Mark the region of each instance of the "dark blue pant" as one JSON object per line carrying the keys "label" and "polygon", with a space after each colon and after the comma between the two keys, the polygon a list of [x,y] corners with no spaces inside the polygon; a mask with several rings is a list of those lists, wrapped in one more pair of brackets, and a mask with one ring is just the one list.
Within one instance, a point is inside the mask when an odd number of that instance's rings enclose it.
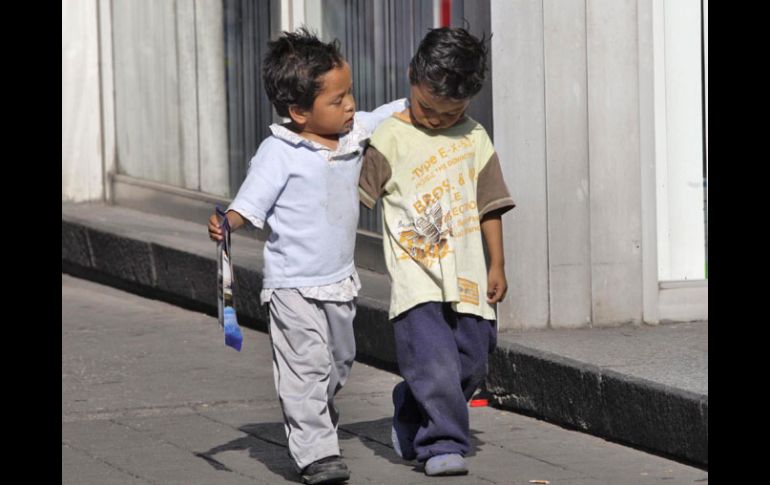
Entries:
{"label": "dark blue pant", "polygon": [[449,303],[429,302],[417,306],[393,319],[398,364],[401,374],[405,381],[398,384],[394,390],[395,424],[409,436],[414,436],[413,445],[418,461],[423,462],[435,455],[450,453],[466,454],[470,449],[468,401],[476,390],[484,381],[487,371],[488,355],[496,346],[496,332],[493,322],[474,315],[455,313]]}

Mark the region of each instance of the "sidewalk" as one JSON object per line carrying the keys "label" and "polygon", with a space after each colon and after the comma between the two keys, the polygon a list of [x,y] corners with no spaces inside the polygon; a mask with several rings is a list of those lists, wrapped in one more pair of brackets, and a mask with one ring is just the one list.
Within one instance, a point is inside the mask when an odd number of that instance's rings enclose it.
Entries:
{"label": "sidewalk", "polygon": [[[708,322],[684,324],[562,331],[500,332],[498,350],[491,356],[488,388],[495,393],[494,405],[704,467],[708,465]],[[212,315],[215,311],[215,252],[204,225],[102,204],[62,204],[62,271]],[[386,276],[359,268],[363,286],[355,326],[359,360],[386,370],[395,370],[392,328],[387,319],[389,289]],[[261,248],[255,240],[239,233],[233,236],[238,312],[241,323],[264,332],[267,317],[257,298],[261,283]]]}
{"label": "sidewalk", "polygon": [[[286,451],[286,440],[273,384],[269,340],[265,333],[244,328],[244,347],[240,354],[224,346],[215,318],[88,281],[62,275],[62,484],[88,485],[153,484],[218,485],[298,483]],[[471,428],[476,452],[468,457],[470,476],[431,480],[412,464],[401,461],[389,446],[390,390],[398,380],[396,375],[356,362],[348,384],[337,400],[342,413],[340,432],[342,452],[352,471],[351,484],[494,484],[525,485],[534,479],[549,480],[551,485],[652,484],[664,480],[668,485],[708,483],[708,472],[521,415],[488,407],[471,409]]]}

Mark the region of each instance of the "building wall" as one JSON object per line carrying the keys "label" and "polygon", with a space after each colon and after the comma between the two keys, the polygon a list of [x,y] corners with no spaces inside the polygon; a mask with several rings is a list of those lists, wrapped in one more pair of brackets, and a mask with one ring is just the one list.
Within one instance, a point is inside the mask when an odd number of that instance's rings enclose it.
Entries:
{"label": "building wall", "polygon": [[[683,261],[677,254],[703,249],[702,193],[692,189],[699,155],[698,130],[697,96],[681,96],[683,86],[693,83],[694,61],[685,70],[679,60],[696,58],[692,20],[698,1],[632,0],[490,0],[494,139],[517,208],[503,218],[509,295],[498,309],[501,328],[568,328],[707,318],[707,286],[691,268],[675,268],[671,261]],[[194,220],[211,210],[212,196],[230,197],[224,16],[223,3],[199,0],[68,0],[62,8],[62,200],[111,199],[110,173],[122,174],[121,191],[143,179],[152,182],[133,190],[142,203],[173,208],[175,217],[188,211],[185,199],[196,200]],[[154,195],[170,188],[174,204],[162,204]],[[660,279],[694,279],[686,284],[661,284]],[[688,101],[671,111],[669,106],[683,99]],[[699,255],[690,266],[703,262]]]}
{"label": "building wall", "polygon": [[114,0],[112,21],[115,75],[115,121],[117,140],[118,172],[130,176],[205,193],[224,196],[229,195],[223,19],[222,2],[194,0],[161,1],[147,0]]}
{"label": "building wall", "polygon": [[79,202],[100,199],[104,196],[103,177],[103,142],[101,128],[101,112],[97,0],[62,0],[62,200]]}
{"label": "building wall", "polygon": [[[700,111],[667,96],[662,107],[654,105],[665,95],[658,90],[655,76],[663,76],[665,86],[688,86],[698,97],[700,52],[688,49],[689,67],[682,68],[682,45],[692,46],[694,28],[698,27],[699,1],[670,2],[639,0],[492,0],[492,37],[495,141],[506,179],[519,206],[504,219],[506,261],[510,288],[508,298],[498,308],[502,328],[569,328],[659,321],[657,313],[644,308],[657,308],[659,291],[656,251],[695,252],[692,265],[703,266],[703,193],[690,191],[684,186],[694,180],[700,185]],[[680,319],[704,318],[703,290],[690,288],[680,292],[688,310],[666,313]],[[676,206],[657,210],[657,218],[649,208],[661,189],[654,176],[664,169],[667,173],[666,200],[676,202]],[[662,248],[656,248],[659,219],[675,220],[678,231],[692,237],[669,238]],[[668,168],[657,167],[661,142],[668,159]],[[665,25],[665,35],[653,35],[656,25]],[[666,304],[677,300],[676,293],[666,292]],[[694,311],[693,301],[701,300],[700,311]],[[696,271],[690,277],[704,277]]]}

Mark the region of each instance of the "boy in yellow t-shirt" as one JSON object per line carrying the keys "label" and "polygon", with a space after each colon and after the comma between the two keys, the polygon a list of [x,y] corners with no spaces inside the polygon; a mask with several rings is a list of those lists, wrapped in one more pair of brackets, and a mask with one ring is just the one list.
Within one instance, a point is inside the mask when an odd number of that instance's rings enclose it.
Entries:
{"label": "boy in yellow t-shirt", "polygon": [[[394,449],[403,459],[415,459],[424,464],[428,476],[464,474],[468,472],[463,457],[470,449],[467,401],[486,378],[488,353],[496,346],[495,305],[504,298],[507,288],[504,266],[501,215],[515,206],[503,179],[499,160],[484,127],[464,114],[473,96],[480,92],[487,70],[487,46],[462,28],[432,29],[422,41],[409,66],[411,93],[407,109],[382,122],[371,138],[364,160],[359,186],[361,201],[370,209],[381,197],[383,210],[383,242],[386,264],[392,281],[390,313],[394,328],[398,366],[404,380],[393,389],[394,413],[392,434]],[[488,269],[485,263],[482,235],[491,260]]]}

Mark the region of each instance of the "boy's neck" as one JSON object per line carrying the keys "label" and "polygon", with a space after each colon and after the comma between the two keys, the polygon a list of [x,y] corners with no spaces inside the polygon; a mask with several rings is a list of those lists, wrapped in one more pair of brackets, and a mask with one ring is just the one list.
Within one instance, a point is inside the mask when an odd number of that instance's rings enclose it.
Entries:
{"label": "boy's neck", "polygon": [[410,124],[414,124],[412,120],[411,110],[407,107],[407,108],[400,112],[397,112],[392,115],[394,116],[401,120]]}
{"label": "boy's neck", "polygon": [[[393,116],[407,123],[417,127],[429,130],[433,130],[432,128],[426,127],[419,124],[414,117],[413,113],[409,107],[408,107],[402,111],[394,113]],[[462,115],[452,126],[444,128],[443,129],[451,128],[460,124],[467,120],[467,115]]]}
{"label": "boy's neck", "polygon": [[336,150],[338,146],[339,140],[339,135],[321,135],[313,133],[307,132],[300,132],[299,135],[309,140],[314,141],[332,150]]}
{"label": "boy's neck", "polygon": [[287,126],[290,130],[302,137],[320,144],[332,150],[337,149],[339,138],[339,134],[331,135],[322,135],[306,131],[301,127],[296,126],[294,123],[289,123]]}

